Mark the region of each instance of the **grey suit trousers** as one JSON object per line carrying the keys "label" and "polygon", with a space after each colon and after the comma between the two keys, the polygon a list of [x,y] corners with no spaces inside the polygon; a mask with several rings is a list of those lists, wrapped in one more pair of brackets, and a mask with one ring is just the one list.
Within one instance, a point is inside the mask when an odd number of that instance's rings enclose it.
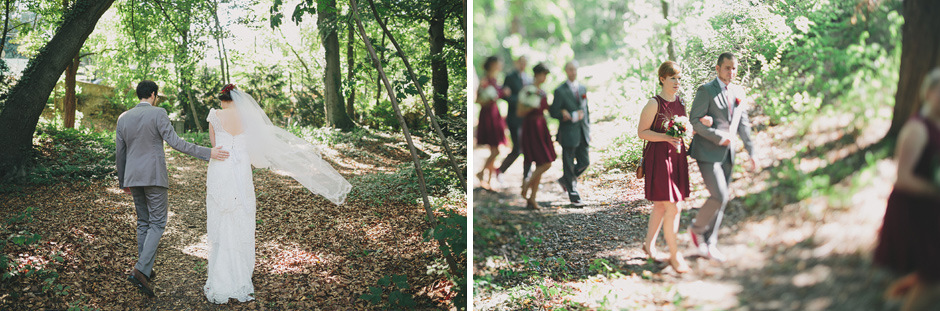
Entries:
{"label": "grey suit trousers", "polygon": [[[563,174],[563,181],[569,192],[577,192],[576,185],[578,177],[586,170],[590,163],[589,156],[589,146],[584,135],[581,135],[581,142],[575,147],[563,147],[562,150]],[[576,159],[578,163],[574,163]]]}
{"label": "grey suit trousers", "polygon": [[137,216],[137,226],[138,260],[134,267],[149,278],[155,261],[155,254],[167,222],[167,215],[168,199],[167,188],[158,186],[147,186],[143,187],[130,187],[134,200]]}
{"label": "grey suit trousers", "polygon": [[693,223],[692,230],[696,233],[703,235],[707,244],[713,245],[717,243],[718,230],[726,207],[730,196],[729,187],[733,165],[732,159],[729,153],[722,162],[715,162],[697,161],[699,167],[704,180],[705,185],[710,194],[710,196],[699,210],[697,215]]}

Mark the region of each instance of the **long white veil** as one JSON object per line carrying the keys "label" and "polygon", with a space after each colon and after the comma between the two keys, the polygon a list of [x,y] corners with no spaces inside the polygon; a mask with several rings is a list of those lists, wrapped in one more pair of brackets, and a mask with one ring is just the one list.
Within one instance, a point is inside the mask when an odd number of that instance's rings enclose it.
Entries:
{"label": "long white veil", "polygon": [[337,205],[343,204],[348,193],[351,189],[351,184],[343,177],[328,163],[322,159],[319,148],[307,141],[273,124],[258,104],[250,95],[237,89],[232,89],[230,94],[241,119],[244,130],[248,140],[248,150],[252,165],[259,168],[268,168],[276,172],[292,177],[313,193],[321,195]]}

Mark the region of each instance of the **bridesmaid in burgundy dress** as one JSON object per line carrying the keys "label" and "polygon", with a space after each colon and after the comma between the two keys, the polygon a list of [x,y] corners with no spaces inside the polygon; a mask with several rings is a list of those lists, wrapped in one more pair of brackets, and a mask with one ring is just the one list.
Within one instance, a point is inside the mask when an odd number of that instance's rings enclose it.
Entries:
{"label": "bridesmaid in burgundy dress", "polygon": [[885,295],[890,298],[906,298],[901,310],[937,310],[932,308],[940,308],[940,238],[940,67],[930,72],[924,80],[920,95],[924,100],[923,109],[903,126],[899,135],[895,153],[898,171],[896,184],[888,199],[885,215],[874,257],[875,264],[886,267],[905,276],[893,283]]}
{"label": "bridesmaid in burgundy dress", "polygon": [[649,142],[644,154],[645,185],[646,199],[653,201],[653,210],[649,221],[647,234],[643,249],[651,259],[657,260],[655,241],[661,227],[670,252],[669,264],[680,274],[691,270],[678,250],[676,238],[680,218],[678,216],[680,209],[677,204],[689,196],[689,183],[688,164],[685,144],[682,139],[667,135],[663,123],[675,116],[686,116],[686,108],[678,93],[681,78],[679,65],[672,61],[665,61],[658,69],[659,83],[662,87],[661,92],[649,101],[642,110],[638,126],[638,137]]}
{"label": "bridesmaid in burgundy dress", "polygon": [[[524,118],[521,136],[524,164],[527,168],[533,161],[537,167],[528,180],[523,183],[522,196],[527,199],[527,207],[531,209],[538,209],[536,198],[542,174],[551,167],[551,163],[557,158],[551,135],[548,129],[544,113],[549,107],[546,92],[540,88],[545,81],[549,70],[542,64],[538,64],[533,68],[534,84],[529,88],[524,89],[523,92],[530,91],[537,94],[528,94],[520,99],[536,96],[540,98],[538,107],[532,107],[520,102],[517,106],[517,115]],[[532,195],[526,197],[530,190]]]}
{"label": "bridesmaid in burgundy dress", "polygon": [[[485,61],[483,65],[485,73],[485,77],[480,83],[477,93],[476,101],[481,107],[476,136],[478,145],[488,145],[491,152],[482,169],[476,176],[481,181],[481,186],[485,189],[490,189],[490,181],[496,172],[495,161],[499,153],[498,147],[506,142],[505,132],[506,126],[505,122],[498,109],[497,100],[509,96],[511,91],[508,88],[502,89],[496,79],[496,75],[502,70],[502,62],[495,56],[490,56]],[[490,173],[484,181],[484,175],[488,170]]]}

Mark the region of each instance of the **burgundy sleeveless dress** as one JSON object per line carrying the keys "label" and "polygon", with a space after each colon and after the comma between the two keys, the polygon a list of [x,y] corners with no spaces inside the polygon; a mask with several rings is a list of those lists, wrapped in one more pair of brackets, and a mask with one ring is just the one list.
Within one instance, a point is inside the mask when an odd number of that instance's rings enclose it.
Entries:
{"label": "burgundy sleeveless dress", "polygon": [[[644,154],[645,186],[646,199],[653,201],[665,201],[678,202],[688,197],[690,192],[687,154],[685,141],[678,150],[669,142],[650,142]],[[668,120],[675,116],[686,116],[685,107],[678,95],[674,102],[669,102],[657,95],[653,98],[659,103],[659,112],[655,117],[650,129],[659,133],[665,133],[664,121]]]}
{"label": "burgundy sleeveless dress", "polygon": [[549,108],[547,99],[547,95],[543,90],[539,90],[539,95],[541,96],[540,107],[532,110],[526,115],[523,121],[521,137],[522,145],[522,150],[524,157],[526,167],[533,161],[538,165],[553,162],[557,157],[554,147],[552,137],[548,129],[544,115],[544,111]]}
{"label": "burgundy sleeveless dress", "polygon": [[[886,267],[898,273],[904,274],[916,272],[921,280],[929,282],[940,282],[940,221],[940,201],[934,198],[911,194],[899,189],[894,189],[888,199],[883,223],[874,255],[875,264]],[[928,141],[914,169],[915,175],[928,180],[934,180],[933,176],[940,167],[940,128],[919,116],[915,116],[907,122],[923,122],[928,129]]]}
{"label": "burgundy sleeveless dress", "polygon": [[[506,124],[498,109],[495,98],[488,106],[481,106],[476,136],[477,140],[477,144],[482,145],[497,146],[506,143],[506,137],[505,132]],[[505,97],[502,90],[495,78],[488,80],[489,84],[494,87],[501,98]],[[478,88],[478,96],[482,88]]]}

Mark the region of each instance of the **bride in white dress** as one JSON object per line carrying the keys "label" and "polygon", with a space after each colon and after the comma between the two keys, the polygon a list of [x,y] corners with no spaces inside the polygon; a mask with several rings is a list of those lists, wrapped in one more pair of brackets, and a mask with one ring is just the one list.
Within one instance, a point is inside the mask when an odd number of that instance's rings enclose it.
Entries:
{"label": "bride in white dress", "polygon": [[255,261],[255,221],[256,205],[251,166],[271,169],[275,172],[291,176],[312,192],[323,196],[335,204],[342,204],[351,188],[350,184],[320,157],[319,149],[310,143],[284,130],[273,125],[255,100],[249,95],[228,84],[220,91],[221,110],[211,109],[208,116],[210,138],[213,147],[220,146],[231,154],[227,161],[210,161],[207,174],[207,232],[209,248],[207,279],[204,289],[207,299],[214,303],[227,303],[230,297],[242,302],[253,300],[254,287],[251,280]]}

